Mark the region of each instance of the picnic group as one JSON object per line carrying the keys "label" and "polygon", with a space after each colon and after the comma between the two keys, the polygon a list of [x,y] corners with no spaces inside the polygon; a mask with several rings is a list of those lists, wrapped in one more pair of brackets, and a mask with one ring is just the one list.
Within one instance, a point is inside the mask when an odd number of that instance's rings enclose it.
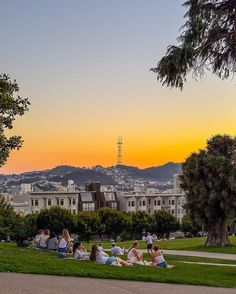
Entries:
{"label": "picnic group", "polygon": [[[139,246],[139,241],[134,241],[131,247],[126,251],[125,248],[122,248],[116,245],[116,243],[112,243],[110,251],[112,255],[108,255],[104,250],[101,244],[94,243],[91,248],[91,252],[88,252],[83,245],[82,242],[72,239],[67,229],[63,229],[59,237],[48,229],[39,230],[37,234],[33,240],[33,248],[41,250],[53,251],[57,253],[58,257],[66,258],[68,254],[73,254],[73,258],[80,261],[86,261],[95,262],[99,264],[103,264],[121,266],[125,266],[129,267],[135,264],[139,265],[148,266],[154,266],[164,268],[171,268],[175,266],[167,264],[162,252],[158,246],[153,246],[153,238],[150,233],[147,233],[146,241],[147,245],[147,249],[148,253],[151,258],[151,262],[144,260],[143,253]],[[126,256],[127,254],[127,259],[121,258]]]}

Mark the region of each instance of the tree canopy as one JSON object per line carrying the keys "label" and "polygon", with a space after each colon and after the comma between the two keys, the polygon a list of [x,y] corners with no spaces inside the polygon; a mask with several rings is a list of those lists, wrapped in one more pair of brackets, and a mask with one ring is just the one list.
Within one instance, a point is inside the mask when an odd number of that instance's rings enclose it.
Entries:
{"label": "tree canopy", "polygon": [[186,20],[185,24],[181,27],[181,33],[178,39],[178,45],[170,45],[167,49],[166,55],[158,62],[157,66],[151,69],[157,75],[157,79],[164,85],[170,87],[174,87],[182,89],[188,73],[192,72],[195,78],[203,76],[206,70],[210,71],[214,74],[223,79],[227,78],[234,75],[236,71],[236,4],[235,0],[187,0],[183,5],[187,10],[185,16]]}
{"label": "tree canopy", "polygon": [[11,150],[18,149],[21,147],[23,142],[20,136],[12,136],[7,138],[5,131],[13,128],[13,123],[17,115],[22,116],[28,109],[30,103],[27,98],[22,98],[18,95],[15,94],[19,92],[19,87],[15,80],[11,81],[9,76],[5,74],[1,74],[0,77],[0,168],[6,162]]}
{"label": "tree canopy", "polygon": [[208,232],[208,237],[204,246],[225,246],[229,245],[228,232],[227,228],[230,217],[236,216],[236,168],[234,160],[234,155],[236,148],[236,138],[225,135],[224,136],[216,135],[208,141],[205,149],[191,155],[187,158],[182,167],[184,173],[180,176],[181,180],[181,186],[186,193],[186,207],[192,218],[204,225]]}

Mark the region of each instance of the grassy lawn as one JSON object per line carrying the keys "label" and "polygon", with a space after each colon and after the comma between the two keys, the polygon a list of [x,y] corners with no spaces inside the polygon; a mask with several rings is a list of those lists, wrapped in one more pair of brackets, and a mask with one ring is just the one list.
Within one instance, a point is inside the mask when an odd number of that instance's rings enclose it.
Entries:
{"label": "grassy lawn", "polygon": [[[195,238],[177,239],[171,240],[155,241],[156,246],[158,244],[161,249],[178,250],[182,250],[203,251],[210,252],[225,253],[229,253],[236,254],[236,236],[230,238],[232,245],[232,246],[221,248],[210,247],[206,248],[201,245],[204,243],[205,238]],[[133,241],[129,241],[127,242],[117,242],[118,246],[124,247],[128,249],[131,245]],[[104,248],[109,249],[111,248],[111,242],[105,241],[107,242],[102,242]],[[146,248],[146,244],[144,241],[140,241],[140,247],[144,249]]]}
{"label": "grassy lawn", "polygon": [[163,269],[154,267],[142,266],[134,266],[130,268],[105,265],[98,265],[94,263],[84,262],[80,262],[75,260],[65,259],[59,259],[52,253],[44,252],[31,249],[24,249],[18,248],[13,244],[0,243],[0,272],[11,272],[39,274],[88,277],[112,279],[133,280],[142,281],[163,282],[202,285],[228,287],[236,287],[236,268],[232,267],[224,267],[206,265],[190,264],[186,264],[181,261],[200,261],[216,263],[234,263],[224,260],[194,257],[167,256],[167,261],[171,264],[177,265],[175,269]]}

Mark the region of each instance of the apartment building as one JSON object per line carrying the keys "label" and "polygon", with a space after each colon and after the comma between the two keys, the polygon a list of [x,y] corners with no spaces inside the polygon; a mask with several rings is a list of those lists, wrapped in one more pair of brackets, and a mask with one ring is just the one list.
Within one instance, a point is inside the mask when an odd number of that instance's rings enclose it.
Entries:
{"label": "apartment building", "polygon": [[123,195],[125,204],[124,205],[126,212],[130,212],[145,211],[150,214],[152,214],[159,210],[167,210],[172,214],[181,222],[183,217],[185,213],[184,207],[185,201],[185,196],[183,193],[179,194],[175,193],[171,193],[147,194],[142,193],[138,194],[127,194]]}
{"label": "apartment building", "polygon": [[112,191],[106,192],[101,192],[100,183],[90,183],[85,185],[85,191],[65,192],[61,191],[43,192],[29,192],[30,206],[33,213],[39,213],[41,209],[49,208],[53,206],[57,206],[66,209],[72,212],[70,213],[76,214],[81,211],[95,211],[103,207],[110,207],[117,210],[119,209],[119,203],[116,192]]}

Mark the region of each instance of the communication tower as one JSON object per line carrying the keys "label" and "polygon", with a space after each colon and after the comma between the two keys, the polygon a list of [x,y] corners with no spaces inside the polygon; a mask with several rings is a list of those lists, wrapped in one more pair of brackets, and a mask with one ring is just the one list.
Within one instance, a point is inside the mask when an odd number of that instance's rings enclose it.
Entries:
{"label": "communication tower", "polygon": [[122,136],[119,136],[117,141],[118,151],[117,161],[117,165],[121,165],[122,163],[122,144],[123,144],[122,140]]}

